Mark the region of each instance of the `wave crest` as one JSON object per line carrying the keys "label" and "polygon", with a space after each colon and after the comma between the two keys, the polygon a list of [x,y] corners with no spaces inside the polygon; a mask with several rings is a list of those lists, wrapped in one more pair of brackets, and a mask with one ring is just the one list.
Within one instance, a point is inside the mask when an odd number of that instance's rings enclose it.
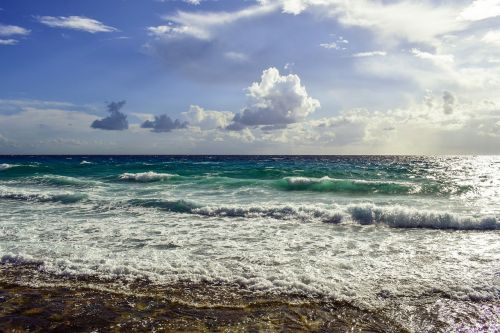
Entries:
{"label": "wave crest", "polygon": [[75,203],[83,200],[87,198],[87,195],[80,193],[63,192],[61,193],[39,192],[19,191],[13,191],[3,188],[5,189],[0,189],[0,199],[13,200],[25,201],[46,202],[57,202],[67,204]]}
{"label": "wave crest", "polygon": [[342,192],[364,194],[371,194],[375,193],[386,194],[409,194],[419,192],[419,187],[414,184],[393,182],[357,180],[353,179],[336,179],[326,176],[321,178],[305,177],[286,177],[278,181],[276,184],[279,189],[290,191],[305,191],[328,192]]}
{"label": "wave crest", "polygon": [[84,179],[73,177],[58,175],[44,175],[42,176],[36,176],[31,178],[36,182],[42,184],[54,185],[65,186],[76,186],[83,187],[97,185],[100,183],[94,180]]}
{"label": "wave crest", "polygon": [[496,217],[489,216],[479,217],[463,216],[446,212],[424,211],[419,211],[400,207],[385,209],[368,205],[366,206],[352,206],[347,209],[353,220],[363,225],[376,224],[384,224],[396,228],[415,228],[438,229],[467,230],[495,230],[500,229],[500,224]]}
{"label": "wave crest", "polygon": [[1,163],[3,164],[0,164],[0,170],[5,170],[10,169],[17,166],[18,165],[9,164],[5,163]]}
{"label": "wave crest", "polygon": [[131,181],[146,182],[151,182],[171,179],[171,178],[177,176],[173,174],[163,173],[158,173],[150,171],[149,172],[137,173],[124,173],[119,176],[120,181],[121,180]]}
{"label": "wave crest", "polygon": [[368,205],[352,205],[341,207],[328,208],[313,206],[295,206],[287,205],[265,206],[218,206],[214,205],[206,206],[183,200],[164,201],[151,199],[147,200],[136,199],[129,201],[129,205],[151,208],[155,208],[177,213],[194,214],[213,217],[235,217],[248,218],[263,217],[284,220],[317,221],[335,224],[351,222],[362,225],[372,225],[377,224],[395,228],[418,228],[452,230],[500,230],[500,223],[496,217],[487,216],[483,217],[477,217],[463,216],[444,212],[420,211],[398,207],[379,207]]}

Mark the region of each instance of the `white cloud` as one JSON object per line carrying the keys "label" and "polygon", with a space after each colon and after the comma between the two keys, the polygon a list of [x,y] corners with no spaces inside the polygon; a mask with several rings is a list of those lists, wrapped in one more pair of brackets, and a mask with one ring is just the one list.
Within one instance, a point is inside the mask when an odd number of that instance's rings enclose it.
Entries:
{"label": "white cloud", "polygon": [[243,53],[237,52],[233,52],[232,51],[224,53],[224,57],[230,60],[238,62],[245,62],[249,60],[247,55]]}
{"label": "white cloud", "polygon": [[[350,42],[341,36],[339,36],[335,41],[327,43],[321,43],[320,46],[326,49],[344,50],[346,49],[345,44],[347,44]],[[333,36],[335,36],[334,33]]]}
{"label": "white cloud", "polygon": [[445,65],[450,64],[454,62],[454,56],[450,54],[434,54],[427,52],[422,51],[416,48],[412,48],[411,53],[416,57],[422,59],[429,60],[431,61],[437,65]]}
{"label": "white cloud", "polygon": [[[463,28],[463,22],[456,19],[460,9],[457,5],[444,4],[436,5],[421,1],[414,1],[408,0],[387,2],[366,0],[351,1],[337,0],[267,0],[266,3],[280,3],[284,12],[296,15],[307,10],[314,11],[322,15],[327,15],[336,19],[345,26],[355,26],[370,29],[377,33],[377,38],[392,39],[403,39],[413,42],[435,42],[438,36]],[[422,22],[432,22],[432,24],[426,24]]]}
{"label": "white cloud", "polygon": [[331,42],[329,43],[321,43],[320,46],[326,49],[339,49],[339,47],[336,42]]}
{"label": "white cloud", "polygon": [[13,25],[4,25],[0,24],[0,36],[4,37],[18,35],[28,35],[30,32],[30,30],[26,29],[25,28]]}
{"label": "white cloud", "polygon": [[484,42],[492,44],[500,44],[500,30],[491,30],[486,33],[481,40]]}
{"label": "white cloud", "polygon": [[468,6],[461,11],[459,18],[468,21],[477,21],[489,18],[500,16],[500,0],[475,0]]}
{"label": "white cloud", "polygon": [[272,67],[263,71],[260,82],[254,82],[248,89],[249,102],[247,107],[240,113],[235,116],[231,129],[241,129],[245,126],[264,125],[284,125],[300,121],[320,107],[319,101],[309,96],[304,86],[302,86],[299,76],[294,74],[285,75],[281,76],[277,68]]}
{"label": "white cloud", "polygon": [[369,51],[367,52],[361,52],[355,53],[354,52],[353,57],[363,57],[380,56],[386,56],[387,54],[387,52],[383,51]]}
{"label": "white cloud", "polygon": [[12,39],[0,39],[0,45],[14,45],[18,43],[18,40]]}
{"label": "white cloud", "polygon": [[103,23],[93,19],[82,16],[70,16],[66,17],[62,16],[57,17],[49,16],[40,16],[35,18],[37,18],[39,22],[48,26],[56,28],[64,28],[85,31],[91,33],[105,32],[109,32],[118,31],[116,28],[109,26],[103,24]]}
{"label": "white cloud", "polygon": [[181,113],[184,117],[189,123],[192,126],[197,126],[204,130],[211,129],[224,128],[228,126],[234,117],[234,113],[225,111],[218,111],[206,110],[199,106],[195,105],[191,105],[188,111]]}
{"label": "white cloud", "polygon": [[188,36],[192,36],[201,39],[206,40],[210,38],[209,32],[198,28],[194,26],[183,26],[163,25],[159,25],[161,26],[149,27],[147,29],[150,35],[156,38],[172,38]]}
{"label": "white cloud", "polygon": [[162,25],[154,27],[147,27],[148,31],[157,38],[172,38],[191,37],[204,40],[212,39],[214,30],[222,26],[241,20],[268,14],[276,10],[278,6],[274,4],[260,4],[252,6],[233,12],[188,12],[180,11],[175,15],[165,16],[164,19],[168,21],[168,25]]}

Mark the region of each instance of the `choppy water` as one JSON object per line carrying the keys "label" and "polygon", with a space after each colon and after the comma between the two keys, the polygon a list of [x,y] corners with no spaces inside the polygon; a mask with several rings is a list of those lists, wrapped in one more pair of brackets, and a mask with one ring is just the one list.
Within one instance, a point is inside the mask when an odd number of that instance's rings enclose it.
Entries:
{"label": "choppy water", "polygon": [[145,277],[161,284],[183,281],[219,281],[236,282],[249,289],[256,291],[317,294],[348,301],[366,308],[382,308],[395,299],[412,301],[431,297],[498,304],[500,292],[500,157],[215,157],[101,157],[83,156],[61,157],[5,157],[0,157],[0,257],[3,263],[38,262],[49,273],[129,278]]}

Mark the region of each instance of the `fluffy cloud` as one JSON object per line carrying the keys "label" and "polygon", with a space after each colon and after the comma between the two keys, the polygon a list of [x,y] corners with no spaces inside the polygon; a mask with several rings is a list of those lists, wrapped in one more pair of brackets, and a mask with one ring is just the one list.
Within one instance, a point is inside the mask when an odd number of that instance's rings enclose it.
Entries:
{"label": "fluffy cloud", "polygon": [[199,106],[195,105],[191,105],[188,111],[181,114],[186,118],[190,125],[199,127],[204,130],[211,129],[226,128],[234,117],[234,113],[225,111],[218,111],[206,110]]}
{"label": "fluffy cloud", "polygon": [[277,68],[272,67],[263,71],[260,82],[254,82],[248,89],[249,104],[242,112],[235,115],[233,122],[227,129],[240,130],[246,126],[266,125],[270,126],[281,125],[281,126],[301,121],[307,116],[320,107],[319,101],[309,96],[304,86],[302,86],[299,76],[294,74],[285,75],[281,76]]}
{"label": "fluffy cloud", "polygon": [[186,128],[188,124],[187,122],[182,122],[178,119],[172,120],[168,115],[164,114],[163,115],[155,116],[153,120],[147,120],[141,124],[141,128],[150,128],[154,132],[169,132],[173,130],[178,129]]}
{"label": "fluffy cloud", "polygon": [[59,28],[64,28],[85,31],[91,33],[106,32],[110,32],[117,31],[117,29],[113,27],[105,25],[101,22],[94,19],[89,18],[82,16],[67,16],[69,17],[61,16],[57,17],[49,16],[40,16],[36,18],[40,23],[44,24],[50,27]]}
{"label": "fluffy cloud", "polygon": [[128,125],[127,116],[119,110],[125,105],[125,101],[121,101],[119,102],[112,102],[107,105],[109,116],[102,119],[98,119],[92,122],[91,127],[96,129],[109,130],[123,130],[128,129]]}

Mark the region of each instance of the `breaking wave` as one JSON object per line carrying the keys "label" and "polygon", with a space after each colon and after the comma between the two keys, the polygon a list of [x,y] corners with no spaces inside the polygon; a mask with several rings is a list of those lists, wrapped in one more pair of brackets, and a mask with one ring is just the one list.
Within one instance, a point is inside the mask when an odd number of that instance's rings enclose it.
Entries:
{"label": "breaking wave", "polygon": [[42,202],[56,202],[66,204],[75,203],[83,200],[87,198],[87,195],[81,193],[59,192],[61,193],[40,192],[18,191],[12,191],[4,188],[0,190],[0,199],[11,200],[27,201]]}
{"label": "breaking wave", "polygon": [[84,187],[97,185],[101,183],[98,181],[92,180],[73,177],[57,175],[45,175],[41,176],[37,176],[30,178],[37,183],[42,184],[50,185],[65,186],[73,186]]}
{"label": "breaking wave", "polygon": [[423,184],[408,182],[403,182],[376,180],[340,179],[336,179],[326,176],[321,178],[305,177],[286,177],[275,182],[275,187],[281,190],[290,191],[338,192],[341,193],[364,194],[381,194],[392,195],[415,194],[441,194],[462,193],[470,190],[471,188],[467,186],[448,186],[444,184]]}
{"label": "breaking wave", "polygon": [[378,224],[383,224],[395,228],[415,228],[438,229],[465,230],[500,230],[500,223],[496,217],[490,216],[476,217],[459,215],[445,212],[427,211],[420,211],[399,207],[384,209],[380,207],[376,207],[369,205],[364,206],[352,206],[347,209],[353,220],[363,225]]}
{"label": "breaking wave", "polygon": [[0,170],[6,170],[17,166],[18,165],[9,164],[5,163],[1,163],[3,164],[0,164]]}
{"label": "breaking wave", "polygon": [[176,176],[178,176],[177,175],[165,173],[158,173],[150,171],[151,172],[135,173],[124,173],[119,176],[120,181],[121,180],[131,181],[146,182],[150,182],[166,180],[170,179]]}
{"label": "breaking wave", "polygon": [[389,207],[385,208],[368,205],[351,205],[343,207],[328,208],[318,207],[285,205],[279,206],[218,206],[214,205],[210,206],[202,205],[184,200],[174,200],[170,201],[151,199],[135,199],[129,201],[128,205],[159,209],[177,213],[183,213],[214,217],[237,217],[248,218],[263,217],[284,220],[317,221],[336,224],[349,222],[364,225],[379,224],[394,228],[418,228],[452,230],[500,230],[500,223],[496,217],[489,216],[477,217],[463,216],[451,213],[430,211],[420,211],[399,207]]}

